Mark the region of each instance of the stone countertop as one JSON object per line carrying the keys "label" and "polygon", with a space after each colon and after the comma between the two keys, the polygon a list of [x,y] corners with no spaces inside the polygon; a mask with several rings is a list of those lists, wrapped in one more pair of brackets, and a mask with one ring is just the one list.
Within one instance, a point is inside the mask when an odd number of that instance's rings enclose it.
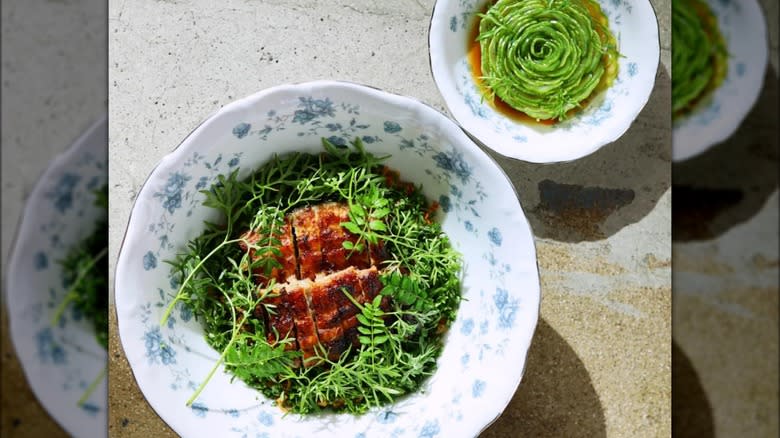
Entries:
{"label": "stone countertop", "polygon": [[[536,237],[542,289],[541,317],[530,353],[525,377],[505,413],[481,436],[669,436],[671,432],[671,145],[669,53],[670,41],[670,1],[653,1],[659,19],[662,53],[654,92],[643,112],[622,139],[583,159],[573,162],[541,166],[495,157],[514,182]],[[110,187],[110,254],[115,261],[135,196],[154,166],[208,115],[233,100],[277,84],[318,79],[350,80],[417,98],[447,113],[429,71],[427,33],[434,0],[401,0],[389,2],[359,0],[227,1],[185,1],[117,0],[109,5]],[[110,342],[110,436],[175,436],[145,401],[136,384],[113,329]],[[111,328],[116,328],[115,312],[111,307]]]}

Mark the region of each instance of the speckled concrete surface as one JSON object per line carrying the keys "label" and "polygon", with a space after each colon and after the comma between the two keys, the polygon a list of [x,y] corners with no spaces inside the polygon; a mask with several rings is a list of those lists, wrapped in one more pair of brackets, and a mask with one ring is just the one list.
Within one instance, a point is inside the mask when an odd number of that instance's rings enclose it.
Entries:
{"label": "speckled concrete surface", "polygon": [[[105,113],[107,103],[105,58],[106,54],[106,3],[100,0],[70,1],[43,1],[3,0],[2,5],[2,150],[2,253],[3,287],[8,256],[24,203],[38,178],[54,156],[65,149],[95,120]],[[2,304],[2,343],[1,347],[2,403],[0,410],[0,435],[4,437],[55,437],[66,436],[64,432],[43,410],[29,389],[9,336],[7,311]]]}
{"label": "speckled concrete surface", "polygon": [[673,221],[674,314],[673,351],[674,430],[680,437],[730,437],[735,436],[778,437],[778,286],[780,270],[778,259],[778,124],[778,3],[774,0],[759,0],[766,15],[770,44],[770,63],[764,79],[764,87],[755,106],[742,125],[731,138],[701,155],[673,166],[673,175],[675,199]]}
{"label": "speckled concrete surface", "polygon": [[[530,353],[527,373],[506,413],[482,436],[669,436],[671,432],[671,305],[670,86],[670,0],[652,1],[660,20],[662,59],[652,99],[627,134],[619,141],[580,161],[541,166],[496,157],[516,185],[537,239],[543,295],[540,325]],[[115,260],[134,198],[153,166],[209,114],[230,101],[276,84],[325,78],[350,80],[415,97],[441,110],[445,110],[429,71],[426,36],[434,0],[402,0],[391,2],[347,0],[294,0],[286,2],[117,0],[109,5],[110,76],[111,254]],[[114,330],[111,337],[110,408],[109,430],[112,436],[174,436],[140,395]],[[587,192],[589,203],[577,202]]]}

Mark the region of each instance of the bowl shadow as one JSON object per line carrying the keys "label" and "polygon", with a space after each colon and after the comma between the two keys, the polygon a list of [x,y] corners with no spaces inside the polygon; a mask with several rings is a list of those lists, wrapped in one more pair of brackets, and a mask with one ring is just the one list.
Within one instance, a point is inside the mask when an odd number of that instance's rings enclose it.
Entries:
{"label": "bowl shadow", "polygon": [[672,164],[674,203],[672,214],[672,236],[674,241],[691,241],[712,239],[724,233],[738,224],[748,220],[761,210],[767,200],[778,187],[778,82],[770,63],[764,76],[764,86],[755,105],[735,132],[729,139],[688,160]]}
{"label": "bowl shadow", "polygon": [[669,113],[671,94],[671,79],[659,63],[653,90],[646,105],[624,135],[590,155],[574,161],[541,165],[508,158],[483,147],[504,169],[519,193],[527,216],[536,236],[566,242],[596,241],[608,238],[626,226],[639,221],[648,214],[671,185],[671,119]]}
{"label": "bowl shadow", "polygon": [[677,343],[673,339],[672,345],[672,434],[676,437],[707,438],[715,436],[712,409],[700,379],[691,361]]}
{"label": "bowl shadow", "polygon": [[606,437],[606,428],[605,417],[601,403],[584,364],[572,348],[545,320],[540,318],[527,360],[527,367],[521,384],[501,416],[480,435],[481,438],[492,438],[521,436],[568,437],[572,438],[581,437],[595,438]]}

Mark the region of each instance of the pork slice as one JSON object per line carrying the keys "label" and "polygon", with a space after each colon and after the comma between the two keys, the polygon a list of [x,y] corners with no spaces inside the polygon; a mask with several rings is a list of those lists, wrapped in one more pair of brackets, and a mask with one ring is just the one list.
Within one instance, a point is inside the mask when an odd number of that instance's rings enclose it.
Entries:
{"label": "pork slice", "polygon": [[349,221],[349,209],[347,204],[330,202],[319,205],[317,218],[319,223],[322,258],[321,268],[323,272],[335,272],[353,266],[359,269],[367,268],[370,264],[369,253],[365,250],[360,252],[344,249],[343,244],[346,240],[356,244],[358,237],[341,226],[341,223]]}
{"label": "pork slice", "polygon": [[318,206],[308,206],[295,211],[290,214],[290,221],[294,230],[295,242],[298,252],[298,258],[297,262],[301,279],[308,279],[313,280],[318,272],[321,270],[321,262],[322,256],[319,223],[317,219]]}
{"label": "pork slice", "polygon": [[[383,288],[383,285],[379,277],[379,272],[375,265],[370,268],[360,271],[358,275],[360,281],[363,301],[360,302],[363,304],[372,301],[380,293]],[[380,306],[381,310],[388,311],[390,308],[390,301],[388,297],[384,296],[381,301]]]}
{"label": "pork slice", "polygon": [[286,351],[298,349],[298,345],[293,314],[288,302],[286,289],[281,285],[276,285],[272,291],[263,299],[263,302],[258,304],[254,312],[255,316],[264,320],[266,324],[266,336],[269,344],[273,346],[279,341],[289,338],[291,341],[284,346]]}
{"label": "pork slice", "polygon": [[297,280],[285,286],[287,292],[286,296],[286,300],[291,310],[293,316],[296,332],[296,337],[300,351],[302,352],[304,366],[314,366],[317,362],[314,358],[317,354],[316,350],[319,344],[319,340],[313,316],[309,304],[308,299],[313,283],[308,280]]}
{"label": "pork slice", "polygon": [[359,294],[360,283],[357,275],[357,271],[353,266],[330,275],[319,277],[311,291],[311,304],[317,326],[319,338],[328,354],[329,360],[337,360],[344,351],[351,345],[355,345],[358,308],[353,303],[347,295],[348,294],[356,299]]}
{"label": "pork slice", "polygon": [[[295,254],[294,242],[292,228],[289,219],[285,219],[285,223],[279,231],[274,237],[279,240],[279,244],[278,248],[281,254],[274,257],[280,266],[272,268],[270,275],[266,275],[263,268],[258,268],[252,273],[256,276],[258,284],[265,285],[272,279],[275,279],[277,283],[281,283],[296,277],[297,269],[297,260]],[[247,242],[252,244],[256,243],[262,239],[262,235],[253,230],[248,230],[241,236],[248,242],[240,241],[239,246],[245,251],[249,250],[249,256],[253,261],[257,260],[256,255],[256,250],[248,246]]]}

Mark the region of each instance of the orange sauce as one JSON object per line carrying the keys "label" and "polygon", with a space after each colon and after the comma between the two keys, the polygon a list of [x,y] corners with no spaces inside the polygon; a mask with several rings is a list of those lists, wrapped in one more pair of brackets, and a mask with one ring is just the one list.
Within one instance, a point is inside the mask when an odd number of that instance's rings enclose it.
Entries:
{"label": "orange sauce", "polygon": [[[495,110],[512,120],[534,126],[554,126],[559,120],[555,118],[542,120],[538,120],[514,108],[499,97],[494,95],[493,99],[489,98],[489,90],[482,79],[483,74],[481,65],[482,61],[480,44],[477,40],[481,18],[477,15],[468,35],[468,47],[467,58],[470,65],[474,81],[481,92],[483,99],[489,103]],[[582,101],[579,106],[567,111],[566,120],[580,110],[588,106],[600,92],[606,89],[609,85],[606,72],[602,76],[601,80],[589,97]],[[608,29],[608,21],[598,5],[585,1],[588,11],[595,21],[600,23]],[[496,0],[487,2],[481,13],[486,13]],[[602,58],[602,62],[607,68],[611,63],[606,53]],[[595,29],[603,41],[606,35],[599,27]],[[613,62],[617,65],[617,58]]]}

